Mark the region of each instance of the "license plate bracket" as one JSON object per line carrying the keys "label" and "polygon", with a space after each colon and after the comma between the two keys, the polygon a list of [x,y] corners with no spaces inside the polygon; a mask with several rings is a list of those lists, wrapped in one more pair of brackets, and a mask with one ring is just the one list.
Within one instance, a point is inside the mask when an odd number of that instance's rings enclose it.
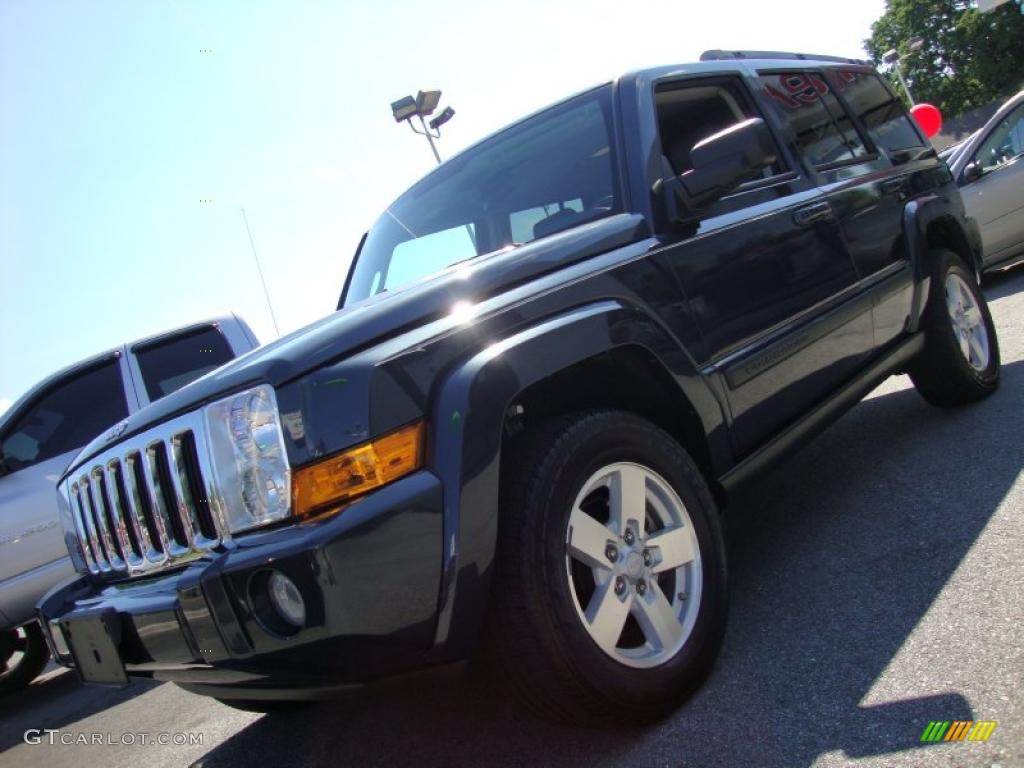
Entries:
{"label": "license plate bracket", "polygon": [[128,677],[117,648],[121,633],[120,618],[115,611],[110,610],[100,613],[60,621],[66,637],[80,677],[83,682],[107,685],[123,686],[128,684]]}

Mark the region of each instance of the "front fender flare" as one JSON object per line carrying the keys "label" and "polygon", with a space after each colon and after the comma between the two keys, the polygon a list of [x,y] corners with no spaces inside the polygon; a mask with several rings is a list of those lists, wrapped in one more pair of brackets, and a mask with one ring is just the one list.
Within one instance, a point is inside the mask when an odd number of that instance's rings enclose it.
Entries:
{"label": "front fender flare", "polygon": [[722,408],[680,344],[662,325],[641,310],[616,300],[604,300],[575,308],[492,343],[466,360],[442,382],[432,408],[431,456],[444,485],[443,558],[435,645],[443,657],[460,658],[476,648],[487,606],[498,530],[500,451],[506,412],[519,392],[557,372],[615,347],[630,345],[645,347],[663,363],[703,423],[714,465],[727,461],[728,442]]}

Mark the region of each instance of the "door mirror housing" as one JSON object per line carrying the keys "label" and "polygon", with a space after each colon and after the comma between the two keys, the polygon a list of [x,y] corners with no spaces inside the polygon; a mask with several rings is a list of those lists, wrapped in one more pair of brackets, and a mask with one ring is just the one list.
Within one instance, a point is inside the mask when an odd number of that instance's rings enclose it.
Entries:
{"label": "door mirror housing", "polygon": [[962,174],[963,183],[970,183],[977,180],[983,175],[981,166],[978,161],[973,161],[965,167]]}
{"label": "door mirror housing", "polygon": [[777,154],[770,133],[762,118],[749,118],[702,139],[689,151],[692,169],[677,177],[659,180],[655,185],[655,193],[669,193],[672,198],[666,201],[670,211],[669,218],[678,223],[692,221],[702,208],[736,189],[743,182],[757,178],[764,170],[776,162]]}

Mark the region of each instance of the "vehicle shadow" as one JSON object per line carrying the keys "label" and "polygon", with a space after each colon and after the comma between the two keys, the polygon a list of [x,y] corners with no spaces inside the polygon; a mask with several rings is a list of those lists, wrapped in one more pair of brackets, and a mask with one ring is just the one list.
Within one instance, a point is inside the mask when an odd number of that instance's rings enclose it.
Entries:
{"label": "vehicle shadow", "polygon": [[986,275],[983,281],[982,285],[986,298],[990,301],[1008,296],[1024,290],[1024,261],[1015,265]]}
{"label": "vehicle shadow", "polygon": [[[1004,365],[1002,389],[984,403],[949,411],[935,410],[898,379],[856,407],[807,449],[750,487],[727,511],[732,578],[730,626],[720,660],[703,690],[667,721],[645,728],[573,729],[536,721],[503,695],[460,679],[446,684],[388,684],[297,713],[263,716],[194,763],[208,768],[247,764],[253,754],[274,765],[614,765],[618,764],[808,766],[825,752],[843,750],[850,758],[931,748],[918,740],[930,719],[976,719],[965,697],[957,692],[921,696],[913,687],[886,704],[862,705],[972,546],[1020,473],[1019,435],[1024,432],[1024,361]],[[960,651],[951,635],[949,652]]]}
{"label": "vehicle shadow", "polygon": [[59,729],[120,704],[157,687],[160,683],[143,680],[134,680],[126,688],[107,688],[82,685],[73,671],[61,669],[45,675],[17,694],[0,697],[0,753],[22,742],[27,729]]}

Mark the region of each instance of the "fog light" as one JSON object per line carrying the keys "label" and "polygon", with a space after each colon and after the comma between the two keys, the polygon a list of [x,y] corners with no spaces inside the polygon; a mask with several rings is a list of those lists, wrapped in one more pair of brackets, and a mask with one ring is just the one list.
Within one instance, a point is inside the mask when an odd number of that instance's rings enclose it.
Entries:
{"label": "fog light", "polygon": [[294,582],[281,572],[276,570],[271,573],[268,584],[271,603],[281,618],[295,627],[300,628],[305,624],[306,616],[305,604],[301,595]]}

